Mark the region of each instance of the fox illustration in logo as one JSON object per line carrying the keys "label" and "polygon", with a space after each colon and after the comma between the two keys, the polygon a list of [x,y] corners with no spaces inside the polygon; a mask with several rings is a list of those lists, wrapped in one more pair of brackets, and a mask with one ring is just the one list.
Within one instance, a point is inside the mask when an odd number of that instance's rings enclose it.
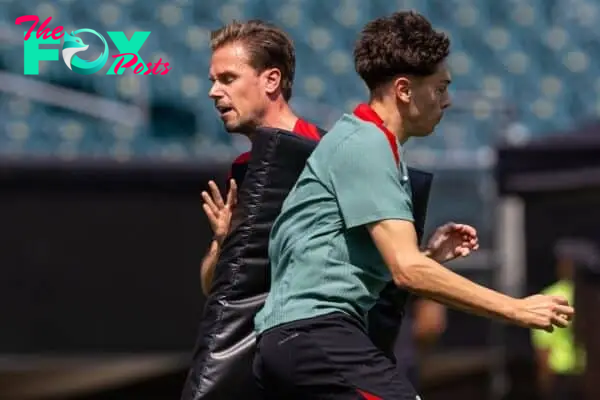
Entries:
{"label": "fox illustration in logo", "polygon": [[[99,71],[105,64],[108,58],[109,52],[107,43],[103,36],[90,29],[80,29],[69,34],[65,31],[62,53],[65,64],[73,71],[85,75],[92,74]],[[102,41],[105,47],[105,49],[97,59],[93,61],[85,61],[75,55],[78,53],[86,50],[90,47],[84,43],[80,38],[76,36],[79,33],[85,33],[83,32],[91,33],[99,37]]]}

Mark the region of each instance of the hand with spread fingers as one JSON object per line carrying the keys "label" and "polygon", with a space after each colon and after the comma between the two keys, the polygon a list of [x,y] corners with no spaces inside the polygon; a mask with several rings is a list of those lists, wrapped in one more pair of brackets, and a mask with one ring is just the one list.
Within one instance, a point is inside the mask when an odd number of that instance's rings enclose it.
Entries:
{"label": "hand with spread fingers", "polygon": [[207,216],[214,235],[212,239],[222,243],[229,231],[233,209],[237,203],[237,186],[235,180],[230,179],[230,187],[224,202],[217,186],[213,180],[209,181],[209,186],[210,194],[203,190],[202,197],[204,201],[203,208]]}
{"label": "hand with spread fingers", "polygon": [[573,318],[575,311],[564,297],[537,294],[522,299],[518,299],[517,302],[515,319],[520,326],[535,329],[541,329],[549,332],[553,331],[555,327],[563,328],[568,326]]}
{"label": "hand with spread fingers", "polygon": [[440,263],[447,262],[459,257],[465,257],[478,249],[479,247],[477,232],[475,228],[469,225],[463,224],[459,224],[451,222],[439,227],[434,233],[428,243],[426,251],[429,257]]}

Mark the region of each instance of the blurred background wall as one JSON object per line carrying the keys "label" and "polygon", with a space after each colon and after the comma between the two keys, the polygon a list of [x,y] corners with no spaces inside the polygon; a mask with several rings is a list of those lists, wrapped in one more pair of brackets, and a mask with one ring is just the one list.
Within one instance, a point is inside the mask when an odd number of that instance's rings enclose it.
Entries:
{"label": "blurred background wall", "polygon": [[[208,97],[209,32],[234,19],[262,18],[279,24],[293,37],[297,51],[297,69],[292,104],[301,116],[326,128],[368,95],[353,69],[352,46],[361,27],[369,20],[400,9],[414,8],[450,35],[453,106],[433,136],[409,142],[405,155],[411,165],[435,172],[428,229],[451,220],[472,224],[479,229],[481,251],[450,267],[475,281],[519,297],[542,290],[556,280],[553,247],[561,237],[584,237],[591,247],[598,246],[599,128],[596,124],[600,111],[599,38],[600,2],[593,0],[367,0],[105,0],[0,0],[0,398],[120,398],[177,399],[195,338],[203,303],[199,282],[199,264],[211,234],[201,207],[200,193],[210,178],[222,182],[230,162],[249,145],[244,139],[225,133]],[[447,328],[433,351],[422,360],[426,400],[452,395],[466,399],[536,399],[538,365],[528,332],[450,310]],[[33,14],[52,19],[48,27],[63,26],[69,32],[86,27],[97,31],[152,32],[139,53],[145,62],[168,61],[172,70],[166,75],[106,75],[110,62],[98,74],[82,75],[70,71],[61,60],[39,62],[39,75],[24,75],[24,32],[31,25],[15,26],[15,18]],[[95,59],[101,49],[99,39],[87,35],[90,59]],[[109,40],[111,55],[118,51]]]}

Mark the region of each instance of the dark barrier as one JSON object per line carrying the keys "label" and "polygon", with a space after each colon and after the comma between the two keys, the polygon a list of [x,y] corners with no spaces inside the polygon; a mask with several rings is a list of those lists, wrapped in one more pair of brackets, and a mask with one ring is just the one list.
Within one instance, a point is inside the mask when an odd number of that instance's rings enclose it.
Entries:
{"label": "dark barrier", "polygon": [[44,352],[63,353],[67,352],[172,351],[188,353],[193,346],[203,302],[199,280],[199,264],[211,235],[201,204],[200,193],[210,178],[224,183],[227,165],[215,165],[87,163],[44,161],[29,163],[2,160],[0,167],[0,267],[2,271],[0,282],[0,314],[3,318],[0,333],[0,353]]}
{"label": "dark barrier", "polygon": [[[499,150],[497,171],[500,192],[504,195],[519,196],[525,206],[526,270],[526,294],[534,293],[556,281],[556,260],[553,251],[557,242],[566,239],[589,243],[591,247],[600,247],[600,218],[597,210],[600,198],[600,125],[595,124],[566,134],[553,136],[514,148],[508,147]],[[588,361],[584,376],[584,399],[597,399],[600,395],[597,384],[600,374],[600,326],[597,316],[600,303],[600,286],[595,279],[590,279],[591,274],[582,274],[582,257],[586,252],[578,250],[568,257],[579,267],[578,278],[575,284],[575,303],[577,315],[575,321],[576,334],[586,349]],[[532,358],[529,330],[509,327],[509,347],[515,354],[519,351],[521,357]],[[528,385],[512,386],[520,391]],[[527,346],[528,352],[517,350]]]}
{"label": "dark barrier", "polygon": [[[596,212],[600,199],[600,190],[596,188],[584,189],[586,190],[554,192],[550,195],[535,194],[525,196],[526,206],[527,268],[528,293],[534,293],[555,282],[557,278],[555,265],[556,261],[553,250],[557,242],[566,239],[570,242],[570,257],[577,267],[577,278],[575,282],[575,301],[576,315],[574,328],[580,344],[586,349],[588,356],[588,363],[582,380],[575,383],[581,388],[582,382],[586,382],[583,387],[584,399],[600,399],[597,382],[600,376],[600,326],[598,317],[598,307],[600,303],[600,279],[592,279],[594,274],[587,271],[588,268],[598,268],[598,256],[591,257],[590,253],[600,247],[600,217]],[[529,332],[522,331],[523,336]]]}

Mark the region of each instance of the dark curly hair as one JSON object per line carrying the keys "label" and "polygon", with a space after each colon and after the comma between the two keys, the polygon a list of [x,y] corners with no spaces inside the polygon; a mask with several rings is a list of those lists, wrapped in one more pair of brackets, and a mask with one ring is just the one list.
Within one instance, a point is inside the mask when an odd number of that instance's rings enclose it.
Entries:
{"label": "dark curly hair", "polygon": [[433,74],[440,63],[446,59],[449,53],[450,40],[444,33],[435,31],[430,23],[424,16],[412,11],[397,12],[389,16],[376,19],[370,22],[363,28],[354,48],[355,69],[372,92],[376,90],[399,75],[427,76]]}

